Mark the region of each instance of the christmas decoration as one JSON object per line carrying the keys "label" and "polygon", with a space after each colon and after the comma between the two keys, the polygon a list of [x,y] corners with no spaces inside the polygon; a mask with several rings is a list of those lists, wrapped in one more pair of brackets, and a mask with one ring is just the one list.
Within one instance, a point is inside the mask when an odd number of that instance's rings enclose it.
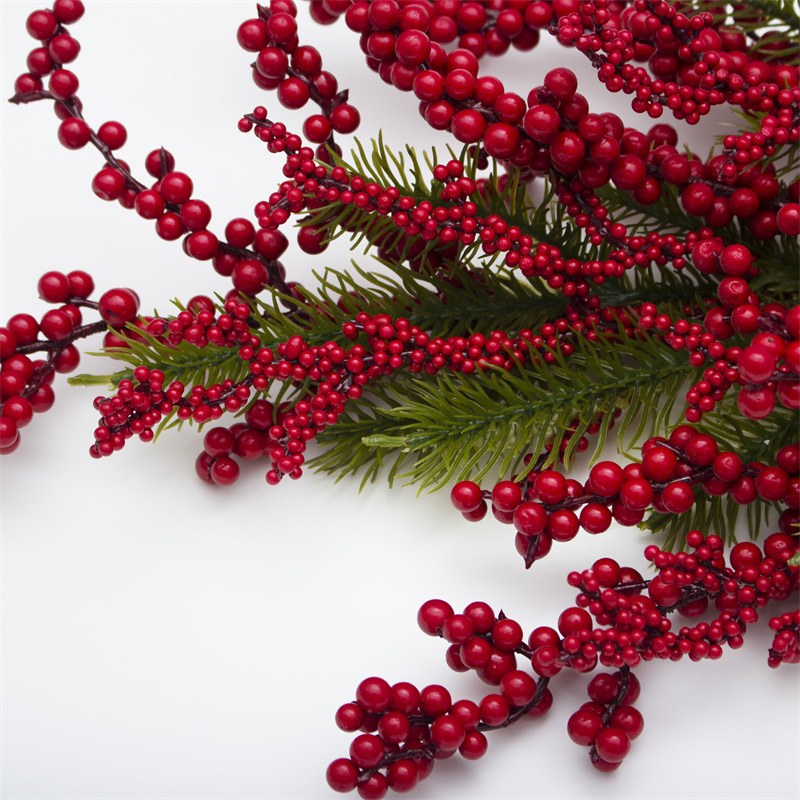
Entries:
{"label": "christmas decoration", "polygon": [[[54,307],[38,318],[23,310],[0,327],[0,451],[8,456],[24,446],[25,426],[54,403],[53,375],[77,370],[79,340],[102,332],[104,352],[122,364],[112,375],[77,375],[73,384],[113,387],[93,401],[98,418],[88,454],[98,460],[183,423],[203,430],[195,471],[205,483],[226,487],[260,463],[268,485],[301,478],[308,464],[325,473],[449,490],[452,506],[472,523],[489,515],[514,529],[513,544],[527,569],[570,540],[635,525],[660,535],[644,552],[654,574],[603,557],[568,578],[578,597],[554,622],[531,631],[483,602],[471,602],[460,615],[445,600],[429,600],[418,612],[422,631],[448,641],[447,664],[458,673],[473,670],[495,690],[478,701],[454,700],[446,688],[367,678],[336,714],[337,726],[354,735],[348,754],[328,766],[328,786],[372,799],[413,789],[439,761],[458,753],[471,761],[485,754],[490,731],[548,711],[559,672],[589,673],[588,701],[570,715],[566,730],[600,772],[616,771],[643,730],[636,667],[653,660],[713,660],[738,647],[762,608],[771,603],[769,667],[800,661],[798,510],[800,506],[800,314],[797,286],[800,181],[796,166],[799,104],[796,9],[788,4],[689,7],[661,2],[423,2],[314,0],[308,8],[314,21],[356,34],[368,66],[391,91],[402,91],[430,128],[446,133],[449,152],[394,149],[380,137],[347,152],[343,137],[359,132],[360,110],[298,26],[293,2],[272,0],[239,26],[236,36],[256,87],[276,93],[238,119],[239,138],[255,135],[283,176],[256,202],[253,217],[235,217],[220,229],[171,149],[151,149],[142,176],[120,156],[128,130],[117,120],[95,125],[72,64],[82,49],[71,31],[85,11],[80,0],[60,0],[27,16],[27,33],[37,42],[15,84],[12,104],[53,104],[58,141],[68,150],[97,150],[102,162],[90,185],[96,196],[152,223],[156,235],[232,282],[226,293],[186,296],[173,313],[145,314],[135,289],[103,284],[83,270],[48,270],[38,281],[39,297]],[[584,88],[566,65],[543,70],[520,95],[487,73],[481,58],[533,50],[545,36],[588,63],[600,83]],[[320,258],[341,237],[378,260],[381,269],[327,267],[310,283],[292,280],[289,246]],[[683,146],[682,129],[703,131],[716,106],[737,110],[737,129],[714,140],[710,124],[702,156]],[[630,96],[637,127],[604,110],[600,88]],[[302,110],[314,106],[295,131],[275,109]],[[675,627],[673,613],[698,622]],[[607,457],[613,437],[620,457]]]}

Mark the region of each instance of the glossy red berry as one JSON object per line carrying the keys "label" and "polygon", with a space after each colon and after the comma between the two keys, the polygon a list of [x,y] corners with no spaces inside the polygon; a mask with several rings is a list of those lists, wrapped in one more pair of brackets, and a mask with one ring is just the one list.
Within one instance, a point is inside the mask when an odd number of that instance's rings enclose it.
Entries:
{"label": "glossy red berry", "polygon": [[53,4],[53,12],[59,23],[66,24],[70,24],[76,22],[83,16],[85,9],[81,0],[56,0]]}
{"label": "glossy red berry", "polygon": [[60,143],[66,148],[76,150],[82,148],[90,141],[91,135],[91,130],[85,121],[77,118],[70,117],[61,122],[58,131],[58,138]]}
{"label": "glossy red berry", "polygon": [[382,712],[388,708],[392,700],[392,693],[390,685],[384,680],[380,678],[375,677],[366,679],[360,683],[356,691],[356,700],[359,706],[365,711],[373,713],[378,713]]}
{"label": "glossy red berry", "polygon": [[603,727],[602,717],[597,711],[588,710],[580,710],[572,714],[568,721],[567,728],[568,735],[572,741],[579,745],[587,747],[592,746]]}
{"label": "glossy red berry", "polygon": [[334,791],[341,792],[349,792],[356,788],[359,773],[358,769],[350,759],[340,758],[331,763],[327,769],[326,778],[328,784]]}
{"label": "glossy red berry", "polygon": [[101,125],[97,132],[98,137],[104,145],[111,150],[115,150],[121,148],[125,143],[127,139],[127,132],[125,128],[121,123],[114,121],[109,121]]}
{"label": "glossy red berry", "polygon": [[492,489],[491,500],[493,505],[499,510],[504,512],[513,513],[521,501],[522,497],[521,489],[518,483],[511,481],[501,481]]}
{"label": "glossy red berry", "polygon": [[455,508],[463,513],[474,511],[481,503],[483,498],[481,489],[477,484],[471,481],[461,481],[454,486],[451,491],[451,501]]}
{"label": "glossy red berry", "polygon": [[55,14],[50,11],[43,10],[32,12],[28,17],[26,23],[26,28],[28,33],[32,38],[44,41],[53,36],[56,31],[59,21]]}
{"label": "glossy red berry", "polygon": [[599,732],[595,740],[594,746],[599,757],[605,761],[613,764],[621,762],[629,752],[631,747],[631,743],[630,738],[624,730],[615,726],[610,726]]}
{"label": "glossy red berry", "polygon": [[100,297],[98,308],[101,318],[111,326],[117,328],[122,327],[136,319],[139,303],[138,298],[130,289],[112,289],[107,291]]}
{"label": "glossy red berry", "polygon": [[233,459],[228,456],[223,456],[214,459],[211,464],[210,471],[210,475],[212,480],[216,485],[227,486],[235,482],[238,478],[240,470],[238,463]]}
{"label": "glossy red berry", "polygon": [[39,296],[44,300],[51,303],[64,303],[70,295],[70,282],[67,276],[62,273],[55,271],[46,272],[39,280],[38,285]]}
{"label": "glossy red berry", "polygon": [[167,173],[160,181],[159,189],[166,202],[180,205],[186,202],[190,198],[193,191],[193,184],[190,178],[186,174],[172,171]]}
{"label": "glossy red berry", "polygon": [[417,618],[419,627],[428,635],[437,636],[445,620],[454,613],[452,607],[444,601],[440,600],[430,600],[423,604],[418,613]]}

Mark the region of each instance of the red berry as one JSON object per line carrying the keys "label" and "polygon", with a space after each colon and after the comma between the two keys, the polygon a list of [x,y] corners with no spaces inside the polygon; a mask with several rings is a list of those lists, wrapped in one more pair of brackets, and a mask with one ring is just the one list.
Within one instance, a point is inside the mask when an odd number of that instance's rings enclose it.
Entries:
{"label": "red berry", "polygon": [[739,391],[737,398],[737,405],[741,413],[745,416],[751,419],[762,419],[770,415],[775,405],[775,394],[765,389],[759,389],[749,390],[744,388]]}
{"label": "red berry", "polygon": [[167,173],[160,181],[159,189],[166,202],[180,205],[186,202],[191,196],[193,189],[193,184],[190,178],[186,174],[172,171]]}
{"label": "red berry", "polygon": [[529,536],[534,536],[543,532],[547,526],[548,522],[548,516],[544,507],[540,503],[526,502],[519,505],[513,513],[513,524],[518,531]]}
{"label": "red berry", "polygon": [[610,461],[603,461],[595,465],[591,470],[589,476],[589,486],[592,493],[605,497],[611,497],[619,493],[624,481],[622,468],[614,462]]}
{"label": "red berry", "polygon": [[578,83],[577,76],[570,70],[566,68],[557,68],[547,73],[544,80],[544,87],[555,96],[557,100],[562,101],[570,99],[576,92]]}
{"label": "red berry", "polygon": [[720,254],[719,259],[720,266],[726,275],[739,276],[746,274],[750,269],[753,260],[752,255],[748,249],[743,245],[734,244],[724,248]]}
{"label": "red berry", "polygon": [[437,747],[447,751],[454,751],[458,749],[464,741],[466,734],[463,724],[457,717],[448,714],[436,718],[431,725],[430,730],[431,741]]}
{"label": "red berry", "polygon": [[210,476],[214,484],[222,486],[230,485],[236,481],[239,475],[240,468],[237,462],[233,459],[227,456],[223,456],[217,458],[212,461],[210,469]]}
{"label": "red berry", "polygon": [[0,416],[0,449],[6,451],[16,445],[19,440],[19,434],[16,422],[8,416]]}
{"label": "red berry", "polygon": [[509,513],[513,513],[521,501],[522,497],[521,489],[519,484],[512,481],[501,481],[492,489],[491,500],[493,505],[500,511]]}
{"label": "red berry", "polygon": [[471,481],[461,481],[455,485],[451,491],[451,501],[455,508],[463,513],[473,511],[479,507],[482,501],[482,492],[479,486],[475,483]]}
{"label": "red berry", "polygon": [[481,731],[470,731],[466,735],[462,744],[459,748],[459,752],[461,756],[469,760],[475,760],[481,757],[486,753],[488,746],[488,742],[486,737]]}
{"label": "red berry", "polygon": [[776,359],[769,351],[762,347],[756,346],[746,347],[742,353],[737,364],[740,374],[747,382],[757,384],[763,383],[771,379],[776,367]]}
{"label": "red berry", "polygon": [[642,461],[642,469],[645,477],[653,481],[660,482],[666,482],[670,480],[674,477],[678,462],[677,457],[673,451],[661,446],[651,447],[643,456]]}
{"label": "red berry", "polygon": [[76,94],[79,87],[79,82],[77,76],[69,70],[63,69],[56,69],[50,76],[48,83],[48,87],[53,97],[59,100],[69,100]]}
{"label": "red berry", "polygon": [[605,761],[613,764],[621,762],[629,752],[631,747],[631,742],[629,737],[625,731],[615,726],[611,726],[599,732],[595,741],[594,746],[598,756]]}
{"label": "red berry", "polygon": [[40,329],[43,335],[48,339],[54,341],[59,341],[66,338],[71,332],[73,327],[71,319],[64,311],[58,309],[54,309],[45,313],[40,322]]}
{"label": "red berry", "polygon": [[55,0],[53,7],[53,12],[58,21],[63,24],[70,24],[79,20],[84,14],[84,6],[81,0]]}
{"label": "red berry", "polygon": [[334,791],[341,792],[349,792],[356,788],[359,772],[354,763],[350,759],[340,758],[331,763],[327,769],[326,778],[328,784]]}
{"label": "red berry", "polygon": [[39,296],[47,302],[54,303],[64,303],[70,295],[70,282],[67,276],[62,273],[55,271],[46,272],[39,280],[38,285]]}
{"label": "red berry", "polygon": [[418,769],[415,763],[408,759],[401,759],[391,763],[386,771],[386,780],[388,787],[399,793],[408,792],[416,786],[420,778]]}
{"label": "red berry", "polygon": [[568,721],[567,728],[568,735],[572,741],[579,745],[587,747],[592,746],[603,727],[603,723],[601,715],[595,711],[589,710],[579,710],[571,715]]}
{"label": "red berry", "polygon": [[136,319],[139,304],[138,297],[129,289],[118,288],[109,290],[102,295],[99,301],[98,310],[102,319],[112,327],[117,328],[124,327],[127,323],[132,322]]}
{"label": "red berry", "polygon": [[533,483],[533,489],[538,498],[545,504],[555,504],[559,503],[565,499],[567,491],[567,482],[565,477],[560,473],[553,470],[545,470],[537,475]]}
{"label": "red berry", "polygon": [[98,172],[95,176],[92,182],[92,191],[99,197],[104,200],[110,201],[118,199],[122,194],[126,186],[126,180],[124,175],[118,170],[110,167],[106,167]]}
{"label": "red berry", "polygon": [[355,765],[363,769],[368,769],[377,766],[381,761],[385,753],[385,748],[379,737],[371,734],[363,734],[352,740],[350,747],[350,757]]}
{"label": "red berry", "polygon": [[91,130],[84,120],[72,117],[69,117],[61,122],[58,131],[58,138],[60,143],[66,148],[76,150],[82,148],[90,141],[91,135]]}
{"label": "red berry", "polygon": [[299,230],[297,234],[297,241],[303,251],[313,255],[319,254],[325,251],[329,245],[326,240],[326,231],[323,229],[318,229],[310,225],[306,225]]}
{"label": "red berry", "polygon": [[359,706],[365,711],[372,713],[379,713],[385,711],[390,705],[392,698],[391,686],[384,680],[378,677],[374,677],[363,680],[359,685],[356,691],[356,700]]}
{"label": "red berry", "polygon": [[504,675],[500,684],[503,695],[508,701],[511,706],[521,707],[527,705],[533,698],[536,688],[536,683],[533,677],[527,672],[520,670],[512,670]]}
{"label": "red berry", "polygon": [[445,620],[454,613],[452,607],[444,601],[440,600],[429,600],[422,605],[417,616],[417,621],[420,628],[429,635],[438,636],[441,628]]}
{"label": "red berry", "polygon": [[688,484],[678,481],[667,484],[662,493],[662,502],[666,509],[671,513],[683,513],[691,508],[694,503],[694,492]]}
{"label": "red berry", "polygon": [[98,138],[111,150],[115,150],[120,148],[125,144],[127,137],[127,132],[125,128],[121,123],[114,121],[110,121],[101,125],[97,132]]}
{"label": "red berry", "polygon": [[26,28],[29,35],[33,38],[43,41],[51,38],[56,31],[59,21],[54,13],[46,10],[39,10],[31,13],[28,17],[26,23]]}
{"label": "red berry", "polygon": [[592,619],[588,612],[581,608],[577,607],[572,607],[563,611],[558,619],[558,629],[562,636],[568,636],[572,634],[576,634],[583,630],[590,631],[592,628]]}

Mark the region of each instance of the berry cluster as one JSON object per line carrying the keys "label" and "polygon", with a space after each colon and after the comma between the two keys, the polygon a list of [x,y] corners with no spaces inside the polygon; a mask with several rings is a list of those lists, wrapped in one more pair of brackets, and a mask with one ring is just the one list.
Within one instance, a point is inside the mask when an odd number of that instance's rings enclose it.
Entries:
{"label": "berry cluster", "polygon": [[[739,411],[749,419],[763,419],[773,412],[777,400],[786,408],[797,410],[800,404],[800,306],[787,307],[781,303],[762,303],[743,277],[751,268],[751,255],[741,244],[724,246],[719,240],[707,239],[695,249],[695,263],[703,272],[716,272],[718,267],[725,274],[717,288],[718,304],[707,312],[701,325],[685,320],[672,321],[667,315],[658,314],[654,304],[644,304],[640,309],[639,326],[663,333],[666,343],[675,350],[686,349],[694,366],[700,366],[710,360],[714,364],[704,371],[702,380],[692,386],[687,395],[686,419],[693,423],[700,422],[704,413],[712,412],[732,385],[739,385],[737,403]],[[744,346],[737,344],[726,348],[721,342],[737,336],[750,338]]]}
{"label": "berry cluster", "polygon": [[549,552],[553,543],[573,540],[581,529],[593,534],[603,533],[614,523],[630,527],[641,523],[648,509],[670,514],[683,514],[693,507],[697,490],[715,497],[726,495],[737,504],[747,505],[758,499],[787,506],[781,517],[781,528],[788,533],[795,533],[800,505],[800,444],[787,445],[778,452],[776,465],[770,466],[759,463],[744,464],[737,453],[721,449],[714,438],[687,424],[675,427],[668,439],[653,436],[643,444],[641,463],[632,462],[623,467],[613,461],[603,461],[593,465],[584,484],[554,469],[532,469],[516,480],[501,480],[490,490],[483,490],[474,481],[461,481],[451,489],[451,501],[468,521],[479,521],[486,515],[490,502],[494,517],[503,523],[513,525],[516,531],[516,547],[528,567]]}
{"label": "berry cluster", "polygon": [[484,602],[471,603],[458,615],[445,601],[433,600],[424,604],[418,614],[419,625],[428,635],[441,636],[452,643],[447,652],[447,662],[452,669],[462,672],[473,668],[485,683],[499,687],[499,692],[487,694],[478,703],[464,699],[453,702],[450,692],[443,686],[433,685],[420,689],[407,682],[390,685],[381,678],[368,678],[357,687],[355,700],[340,707],[335,715],[338,728],[351,733],[363,732],[352,741],[349,757],[335,760],[327,770],[328,783],[336,791],[344,792],[356,789],[362,798],[381,798],[389,788],[399,792],[407,791],[429,775],[436,761],[452,757],[457,752],[467,760],[476,760],[485,754],[488,744],[485,734],[494,729],[507,727],[523,717],[540,717],[553,705],[548,676],[535,678],[525,671],[516,669],[516,653],[529,657],[530,649],[523,641],[522,629],[517,622],[495,612]]}
{"label": "berry cluster", "polygon": [[[407,682],[391,685],[381,678],[368,678],[357,687],[355,700],[340,707],[335,718],[340,729],[355,734],[348,757],[335,760],[327,769],[328,784],[339,793],[356,789],[362,798],[382,798],[389,788],[405,792],[430,773],[436,761],[459,753],[467,759],[479,758],[487,750],[486,732],[510,725],[525,716],[542,716],[554,702],[549,684],[564,668],[591,674],[599,664],[617,671],[596,673],[587,685],[589,700],[570,716],[567,728],[570,739],[588,749],[592,765],[601,772],[617,770],[645,726],[641,713],[632,705],[640,695],[640,684],[633,670],[641,661],[720,658],[723,646],[740,648],[748,625],[757,620],[759,607],[789,598],[800,587],[800,569],[787,563],[799,548],[796,540],[782,532],[766,538],[763,552],[753,543],[740,543],[733,548],[726,566],[721,539],[694,531],[687,536],[691,552],[670,553],[650,545],[644,553],[657,569],[656,576],[646,581],[639,572],[608,558],[599,559],[589,570],[569,574],[568,583],[579,590],[575,605],[562,611],[555,627],[539,626],[526,638],[521,624],[482,602],[472,602],[459,614],[445,600],[429,600],[420,608],[417,619],[422,631],[450,642],[446,657],[448,666],[459,673],[474,669],[483,682],[500,688],[479,701],[453,701],[447,688],[436,684],[419,690]],[[786,612],[769,622],[776,635],[769,656],[770,667],[799,661],[800,615]],[[700,617],[713,599],[718,618],[673,630],[670,615],[675,612],[688,619]],[[521,667],[519,661],[530,663],[530,671]]]}
{"label": "berry cluster", "polygon": [[[365,227],[363,215],[376,214],[390,220],[400,233],[442,246],[478,244],[485,255],[503,254],[503,263],[531,279],[542,278],[569,297],[589,295],[589,282],[600,285],[634,267],[671,264],[679,270],[687,264],[687,256],[705,242],[720,243],[709,226],[688,234],[682,243],[673,235],[629,236],[625,225],[611,222],[607,210],[593,190],[603,184],[592,184],[588,195],[575,181],[556,183],[557,197],[594,246],[606,241],[615,247],[604,260],[565,258],[559,246],[538,242],[498,214],[480,216],[478,202],[484,191],[485,179],[474,179],[465,175],[465,164],[456,160],[434,167],[434,179],[443,185],[439,190],[441,205],[402,194],[396,186],[381,186],[341,167],[313,162],[310,148],[301,148],[299,137],[286,133],[285,125],[268,120],[266,108],[258,107],[239,122],[240,131],[253,131],[274,152],[288,153],[283,175],[289,177],[269,199],[255,206],[260,227],[272,232],[304,210],[312,211],[311,222],[302,226],[298,239],[305,252],[320,253],[326,248],[324,236],[313,223],[316,208],[328,213],[339,206],[352,209],[345,225]],[[644,140],[644,154],[665,135],[677,142],[675,131],[665,125],[656,126]],[[655,158],[668,145],[661,145],[646,157]],[[614,126],[622,137],[624,128],[617,117]],[[626,187],[619,173],[616,186]],[[641,174],[645,175],[645,161],[641,162]],[[623,152],[622,160],[635,158]],[[562,67],[547,76],[566,71]],[[609,125],[614,114],[606,114]],[[723,224],[711,218],[710,223]]]}
{"label": "berry cluster", "polygon": [[303,134],[307,140],[321,146],[316,150],[321,157],[326,153],[326,146],[335,147],[333,133],[352,134],[360,124],[359,111],[348,102],[348,90],[339,91],[337,79],[328,71],[322,69],[322,57],[315,47],[299,44],[296,18],[297,10],[294,3],[283,0],[271,0],[269,7],[258,6],[259,16],[241,23],[237,33],[237,41],[244,50],[257,53],[252,73],[255,84],[265,90],[275,89],[280,103],[288,109],[301,109],[310,101],[318,104],[321,113],[310,114],[303,123]]}
{"label": "berry cluster", "polygon": [[[658,201],[664,183],[678,187],[686,212],[703,217],[708,225],[720,228],[735,217],[746,221],[755,237],[768,239],[779,231],[792,235],[800,229],[796,180],[789,197],[777,199],[779,186],[770,169],[758,169],[757,162],[798,141],[798,75],[794,65],[747,60],[745,31],[732,26],[718,31],[710,11],[689,15],[669,3],[640,0],[629,5],[608,0],[504,3],[446,2],[404,4],[391,0],[321,4],[325,15],[344,14],[346,25],[359,34],[368,65],[388,84],[417,96],[422,116],[436,130],[449,130],[461,143],[479,143],[488,155],[536,174],[552,173],[563,180],[559,191],[579,226],[606,239],[622,238],[613,231],[595,190],[611,181],[645,205]],[[479,75],[479,59],[487,52],[497,56],[512,46],[528,51],[538,43],[542,29],[588,56],[607,90],[634,95],[631,107],[656,119],[667,107],[677,119],[696,124],[713,106],[725,103],[768,113],[758,134],[726,137],[725,152],[706,161],[680,153],[676,135],[668,126],[658,125],[647,135],[625,128],[617,115],[590,113],[587,99],[577,92],[576,76],[566,68],[553,69],[525,98],[507,90],[497,78]],[[667,245],[658,257],[684,258]],[[647,61],[656,78],[633,62]],[[457,40],[457,49],[448,52],[444,46]]]}
{"label": "berry cluster", "polygon": [[[73,372],[80,362],[80,354],[75,342],[101,332],[105,332],[104,343],[106,347],[125,347],[128,343],[118,334],[137,319],[140,298],[131,290],[124,288],[109,289],[96,301],[89,299],[95,288],[93,277],[80,269],[66,274],[56,271],[48,271],[38,280],[38,291],[41,299],[58,307],[45,312],[38,320],[29,313],[18,313],[11,316],[4,327],[0,327],[0,454],[8,454],[16,450],[20,442],[19,430],[30,423],[34,414],[50,410],[56,398],[52,386],[55,375]],[[83,322],[83,308],[97,311],[101,320],[89,323]],[[44,357],[37,360],[30,357],[40,352]]]}
{"label": "berry cluster", "polygon": [[568,720],[567,731],[571,740],[581,746],[588,747],[592,765],[602,773],[616,770],[630,751],[632,741],[640,735],[644,728],[644,720],[640,712],[631,704],[639,697],[640,688],[638,680],[628,667],[623,667],[616,673],[598,673],[589,683],[587,687],[589,702],[583,704]]}

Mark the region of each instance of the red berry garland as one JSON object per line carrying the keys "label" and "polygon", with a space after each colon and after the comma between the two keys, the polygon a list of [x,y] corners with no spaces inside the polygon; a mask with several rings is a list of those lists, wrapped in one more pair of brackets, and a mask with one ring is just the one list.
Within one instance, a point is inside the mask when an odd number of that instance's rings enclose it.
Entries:
{"label": "red berry garland", "polygon": [[[67,28],[84,14],[79,0],[56,0],[52,9],[32,12],[26,30],[37,41],[15,86],[14,104],[51,100],[60,121],[56,138],[69,151],[93,145],[103,161],[90,186],[97,197],[136,212],[166,241],[181,239],[184,252],[233,282],[224,299],[196,295],[174,316],[141,317],[133,289],[112,288],[92,302],[93,281],[85,272],[47,272],[38,282],[40,298],[57,306],[39,318],[17,313],[0,331],[0,454],[18,449],[20,429],[53,404],[52,373],[73,371],[80,360],[74,341],[105,330],[104,346],[132,364],[112,395],[94,400],[100,417],[89,453],[96,459],[119,451],[134,434],[147,443],[170,418],[207,425],[195,468],[200,480],[223,487],[235,483],[246,462],[266,459],[266,483],[302,476],[311,442],[352,422],[349,410],[404,382],[520,381],[540,367],[584,369],[603,347],[631,357],[639,345],[677,354],[687,383],[683,424],[660,422],[664,435],[647,436],[635,462],[595,462],[583,483],[568,476],[574,459],[596,434],[601,441],[624,413],[616,404],[578,403],[559,433],[545,436],[512,471],[509,459],[488,490],[468,476],[451,482],[451,503],[471,522],[488,515],[514,527],[516,548],[528,568],[556,543],[664,517],[691,520],[705,502],[779,509],[778,529],[762,543],[736,543],[726,565],[721,537],[691,529],[686,553],[646,548],[656,574],[650,578],[607,557],[567,580],[580,594],[555,625],[531,631],[479,602],[457,614],[442,600],[426,602],[417,618],[423,631],[448,641],[447,664],[457,672],[474,671],[498,692],[455,703],[446,688],[365,679],[335,717],[340,728],[355,735],[348,756],[332,762],[326,775],[332,789],[371,798],[412,789],[439,761],[458,753],[470,761],[486,753],[489,731],[547,711],[554,700],[549,684],[565,667],[584,674],[607,667],[588,682],[588,701],[569,718],[568,733],[601,772],[617,770],[643,729],[635,667],[645,660],[719,659],[725,645],[736,648],[764,605],[789,600],[798,589],[797,537],[800,502],[800,446],[790,424],[800,406],[800,304],[775,263],[797,254],[800,183],[793,167],[800,131],[800,71],[792,58],[749,32],[743,8],[719,13],[649,0],[458,2],[447,0],[311,0],[311,18],[355,32],[367,64],[383,82],[413,97],[426,124],[465,145],[462,155],[432,166],[430,182],[397,180],[391,168],[371,170],[347,163],[337,137],[357,131],[361,116],[313,46],[301,45],[295,4],[273,0],[238,27],[237,44],[251,55],[252,80],[291,111],[315,105],[295,134],[259,105],[238,122],[282,159],[283,182],[254,208],[254,221],[238,216],[215,234],[210,205],[194,196],[194,182],[163,147],[145,157],[146,183],[118,155],[128,131],[114,120],[93,128],[84,116],[75,62],[82,48]],[[292,222],[301,251],[319,256],[340,231],[365,239],[386,261],[416,277],[405,306],[388,313],[366,290],[319,295],[289,280],[283,263]],[[583,54],[607,90],[631,95],[631,109],[651,119],[641,132],[586,98],[572,69],[555,66],[523,97],[480,70],[482,56],[532,50],[543,35]],[[444,315],[452,292],[483,290],[494,300],[495,280],[509,276],[553,299],[551,310],[513,327],[486,320],[442,333],[434,322],[421,323],[418,307],[434,299]],[[687,151],[663,115],[694,126],[723,104],[742,111],[753,129],[727,135],[706,160]],[[780,609],[768,622],[774,633],[769,666],[800,661],[800,617]],[[165,354],[192,350],[201,359],[226,359],[227,376],[183,382]],[[521,213],[516,188],[546,177],[553,202],[549,221]],[[741,417],[740,430],[771,430],[763,446],[737,452],[720,416]],[[669,614],[695,620],[714,608],[716,617],[674,630]],[[279,317],[297,332],[276,337],[270,324]],[[97,309],[101,321],[84,325],[82,308]],[[217,423],[226,412],[240,415],[229,427]]]}

